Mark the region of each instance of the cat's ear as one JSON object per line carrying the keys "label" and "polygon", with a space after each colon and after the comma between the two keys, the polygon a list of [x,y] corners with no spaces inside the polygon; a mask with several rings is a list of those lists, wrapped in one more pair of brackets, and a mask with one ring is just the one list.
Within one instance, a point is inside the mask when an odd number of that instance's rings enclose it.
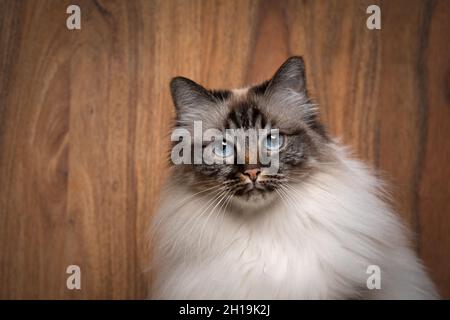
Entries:
{"label": "cat's ear", "polygon": [[280,118],[291,118],[298,119],[302,118],[309,123],[313,122],[317,114],[317,109],[316,105],[312,103],[308,96],[306,84],[306,74],[304,60],[298,56],[293,56],[285,61],[270,80],[261,86],[257,87],[256,92],[262,92],[271,102],[271,108],[276,108]]}
{"label": "cat's ear", "polygon": [[306,95],[306,78],[305,65],[302,57],[297,56],[293,56],[285,61],[275,74],[269,81],[266,91],[269,94],[282,93],[288,91],[294,92]]}
{"label": "cat's ear", "polygon": [[174,77],[170,83],[171,93],[178,118],[184,118],[183,115],[194,115],[208,110],[214,104],[214,100],[209,91],[192,80],[182,77]]}

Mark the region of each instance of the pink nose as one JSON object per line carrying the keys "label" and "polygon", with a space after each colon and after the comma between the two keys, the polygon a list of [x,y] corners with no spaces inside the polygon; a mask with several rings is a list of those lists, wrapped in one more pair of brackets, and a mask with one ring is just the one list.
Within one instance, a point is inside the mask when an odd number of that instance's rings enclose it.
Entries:
{"label": "pink nose", "polygon": [[257,178],[261,171],[259,168],[252,168],[254,169],[249,169],[244,171],[244,174],[248,176],[252,181],[256,181]]}

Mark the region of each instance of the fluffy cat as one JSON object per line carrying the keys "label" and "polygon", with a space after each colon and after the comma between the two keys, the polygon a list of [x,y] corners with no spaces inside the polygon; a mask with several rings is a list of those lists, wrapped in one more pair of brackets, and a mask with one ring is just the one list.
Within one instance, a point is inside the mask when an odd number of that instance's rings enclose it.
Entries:
{"label": "fluffy cat", "polygon": [[[257,86],[234,90],[208,90],[187,78],[178,77],[171,81],[171,91],[177,115],[175,128],[184,128],[192,133],[194,121],[201,121],[204,129],[213,128],[223,131],[229,127],[244,131],[251,129],[278,128],[280,133],[277,142],[269,135],[263,144],[279,156],[279,168],[277,174],[268,174],[266,166],[258,164],[188,164],[174,165],[160,204],[153,221],[154,244],[153,279],[150,298],[161,299],[432,299],[438,297],[436,290],[415,253],[410,247],[408,232],[384,198],[382,184],[363,163],[351,158],[344,147],[329,137],[317,117],[317,108],[307,96],[304,63],[301,57],[291,57],[283,64],[271,79]],[[381,273],[381,288],[368,289],[369,268],[378,268]],[[234,156],[225,140],[222,148],[217,152],[225,157]]]}

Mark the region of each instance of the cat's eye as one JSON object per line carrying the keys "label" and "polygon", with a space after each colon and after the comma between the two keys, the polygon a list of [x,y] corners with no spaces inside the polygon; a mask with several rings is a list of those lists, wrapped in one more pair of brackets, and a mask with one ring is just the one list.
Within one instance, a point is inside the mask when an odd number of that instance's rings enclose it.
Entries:
{"label": "cat's eye", "polygon": [[217,143],[216,144],[214,148],[214,154],[222,158],[227,158],[233,155],[234,153],[234,147],[231,143],[224,140],[225,141],[220,141]]}
{"label": "cat's eye", "polygon": [[271,133],[263,140],[263,147],[268,150],[271,151],[275,151],[280,150],[284,143],[284,139],[283,135],[279,134],[275,134]]}

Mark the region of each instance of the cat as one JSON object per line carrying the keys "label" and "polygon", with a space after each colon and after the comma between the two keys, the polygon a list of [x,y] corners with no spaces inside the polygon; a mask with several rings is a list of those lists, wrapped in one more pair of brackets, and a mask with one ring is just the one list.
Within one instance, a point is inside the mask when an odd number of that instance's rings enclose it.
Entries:
{"label": "cat", "polygon": [[[171,80],[171,92],[176,112],[175,130],[182,128],[192,133],[194,121],[201,121],[203,131],[212,127],[221,131],[232,128],[245,132],[251,129],[276,128],[280,134],[274,139],[271,134],[264,138],[261,147],[278,156],[278,172],[267,173],[267,165],[240,163],[207,164],[203,163],[173,165],[160,204],[152,223],[154,238],[153,278],[150,297],[154,299],[434,299],[440,297],[414,251],[410,246],[409,233],[386,199],[383,183],[364,163],[352,158],[346,148],[330,137],[318,118],[317,106],[308,96],[303,58],[295,56],[287,59],[271,79],[255,86],[230,90],[209,90],[187,78],[177,77]],[[235,158],[235,146],[225,140],[215,149],[218,156]]]}

